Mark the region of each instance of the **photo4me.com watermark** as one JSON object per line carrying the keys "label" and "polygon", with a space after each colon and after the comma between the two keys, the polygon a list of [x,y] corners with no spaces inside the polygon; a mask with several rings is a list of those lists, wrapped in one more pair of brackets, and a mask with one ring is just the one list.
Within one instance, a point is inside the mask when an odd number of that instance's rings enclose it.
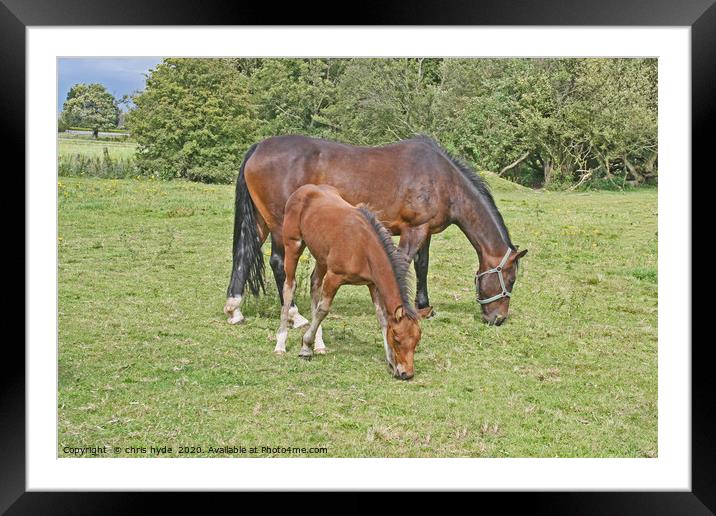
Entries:
{"label": "photo4me.com watermark", "polygon": [[63,446],[60,451],[59,457],[78,457],[147,456],[186,456],[199,455],[203,456],[212,455],[250,456],[255,455],[265,456],[286,455],[323,455],[328,454],[328,447],[300,447],[287,445],[283,446],[247,446],[243,445],[191,446],[156,446],[152,445],[148,446],[137,445],[123,446],[99,445],[95,446]]}

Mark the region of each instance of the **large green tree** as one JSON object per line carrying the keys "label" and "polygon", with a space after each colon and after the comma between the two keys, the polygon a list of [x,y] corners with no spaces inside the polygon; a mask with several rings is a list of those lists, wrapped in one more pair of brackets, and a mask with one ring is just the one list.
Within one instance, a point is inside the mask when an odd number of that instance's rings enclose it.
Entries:
{"label": "large green tree", "polygon": [[117,101],[113,95],[109,93],[103,85],[98,83],[88,84],[79,83],[74,85],[68,93],[61,115],[61,123],[66,126],[77,126],[90,128],[96,138],[100,130],[113,128],[117,127],[120,112]]}
{"label": "large green tree", "polygon": [[419,133],[433,135],[435,126],[434,107],[439,88],[438,59],[426,58],[405,58],[401,59],[352,59],[345,67],[336,88],[335,102],[325,108],[319,117],[330,127],[329,135],[351,143],[371,145],[382,144],[410,137]]}
{"label": "large green tree", "polygon": [[245,151],[255,139],[259,124],[256,115],[256,107],[250,95],[248,77],[240,71],[231,59],[166,59],[149,74],[145,90],[133,98],[135,107],[128,116],[126,123],[138,144],[138,165],[141,171],[164,178],[181,177],[208,182],[229,182],[235,178]]}
{"label": "large green tree", "polygon": [[446,59],[442,66],[442,92],[438,133],[447,144],[483,168],[508,175],[513,179],[554,187],[567,187],[587,181],[604,180],[614,185],[637,184],[656,174],[657,101],[656,61],[640,59]]}
{"label": "large green tree", "polygon": [[296,133],[317,136],[325,134],[331,123],[322,116],[325,109],[335,102],[337,84],[347,60],[337,59],[264,59],[251,75],[250,82],[252,98],[260,124],[260,137],[266,137],[276,135]]}

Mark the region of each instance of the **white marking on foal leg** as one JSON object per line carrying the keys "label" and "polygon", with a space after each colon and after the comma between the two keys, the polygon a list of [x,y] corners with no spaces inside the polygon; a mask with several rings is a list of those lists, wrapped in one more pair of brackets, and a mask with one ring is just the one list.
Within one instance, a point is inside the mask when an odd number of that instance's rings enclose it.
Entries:
{"label": "white marking on foal leg", "polygon": [[312,320],[308,329],[303,336],[302,341],[303,345],[299,356],[306,357],[310,356],[312,353],[311,347],[315,344],[315,340],[320,330],[321,323],[326,316],[331,303],[331,299],[324,298],[319,304],[313,314]]}
{"label": "white marking on foal leg", "polygon": [[284,354],[286,351],[286,344],[288,336],[288,331],[280,329],[277,335],[277,342],[273,353],[280,354]]}
{"label": "white marking on foal leg", "polygon": [[239,309],[242,299],[240,295],[236,297],[228,297],[224,307],[224,313],[229,316],[228,320],[227,320],[229,324],[238,324],[244,322],[245,318]]}
{"label": "white marking on foal leg", "polygon": [[326,354],[326,349],[322,334],[322,326],[319,326],[316,332],[314,343],[314,352],[317,354]]}
{"label": "white marking on foal leg", "polygon": [[293,329],[302,327],[308,324],[310,322],[298,312],[298,308],[295,306],[291,306],[289,310],[289,320],[292,321]]}
{"label": "white marking on foal leg", "polygon": [[[316,331],[314,342],[314,352],[317,354],[326,354],[326,349],[322,334],[322,325],[319,325]],[[311,305],[312,318],[315,318],[317,304],[320,302],[320,293],[317,284],[312,284],[312,307]]]}
{"label": "white marking on foal leg", "polygon": [[277,342],[273,353],[280,354],[284,354],[286,351],[286,343],[288,335],[288,321],[289,305],[290,301],[286,301],[292,299],[295,288],[295,279],[293,285],[289,285],[287,280],[284,284],[283,292],[284,298],[284,303],[281,310],[280,325],[277,335]]}
{"label": "white marking on foal leg", "polygon": [[314,315],[314,317],[308,329],[304,334],[302,338],[302,346],[299,352],[299,356],[303,358],[309,358],[313,355],[312,346],[315,341],[317,330],[315,329],[317,320]]}

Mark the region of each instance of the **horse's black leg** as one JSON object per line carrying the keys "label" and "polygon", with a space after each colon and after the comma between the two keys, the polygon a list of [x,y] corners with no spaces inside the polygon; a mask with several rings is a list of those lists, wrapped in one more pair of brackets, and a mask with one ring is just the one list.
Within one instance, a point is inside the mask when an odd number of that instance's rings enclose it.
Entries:
{"label": "horse's black leg", "polygon": [[[278,243],[277,240],[281,240],[271,233],[271,256],[269,262],[273,272],[277,288],[279,300],[282,307],[284,302],[283,295],[283,288],[285,280],[284,258],[285,252],[283,245]],[[295,328],[306,324],[309,322],[299,314],[294,300],[292,300],[289,312],[289,316]]]}
{"label": "horse's black leg", "polygon": [[280,303],[283,305],[283,288],[285,279],[284,260],[284,249],[283,245],[276,242],[276,239],[272,233],[271,238],[271,256],[269,262],[273,273],[277,288]]}
{"label": "horse's black leg", "polygon": [[[250,263],[243,262],[239,264],[233,263],[230,284],[227,290],[227,300],[224,307],[224,313],[229,316],[228,321],[231,325],[245,322],[245,317],[241,312],[240,307],[244,294],[249,272]],[[265,223],[262,218],[257,221],[257,234],[259,241],[257,252],[261,254],[261,246],[264,242],[268,233]],[[243,240],[239,240],[238,245],[242,247],[241,252],[243,255],[250,254],[250,245],[245,244],[255,237],[250,236]],[[260,273],[260,286],[263,287],[263,273]],[[259,254],[261,262],[261,269],[263,272],[263,255]],[[238,254],[237,244],[235,241],[233,252]]]}
{"label": "horse's black leg", "polygon": [[430,237],[429,234],[421,248],[417,252],[414,259],[414,265],[416,273],[416,296],[415,300],[417,309],[426,313],[422,314],[427,317],[433,315],[429,302],[427,282],[427,275],[429,263],[429,255]]}

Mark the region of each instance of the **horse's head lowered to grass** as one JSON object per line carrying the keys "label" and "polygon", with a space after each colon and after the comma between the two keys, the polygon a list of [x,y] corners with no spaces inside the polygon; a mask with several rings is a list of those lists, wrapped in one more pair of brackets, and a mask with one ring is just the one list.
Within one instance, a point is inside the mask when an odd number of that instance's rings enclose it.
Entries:
{"label": "horse's head lowered to grass", "polygon": [[478,303],[482,306],[483,320],[489,324],[501,325],[507,318],[510,300],[516,279],[520,259],[527,253],[527,249],[520,251],[510,247],[497,264],[489,265],[489,258],[484,258],[475,276],[476,295]]}

